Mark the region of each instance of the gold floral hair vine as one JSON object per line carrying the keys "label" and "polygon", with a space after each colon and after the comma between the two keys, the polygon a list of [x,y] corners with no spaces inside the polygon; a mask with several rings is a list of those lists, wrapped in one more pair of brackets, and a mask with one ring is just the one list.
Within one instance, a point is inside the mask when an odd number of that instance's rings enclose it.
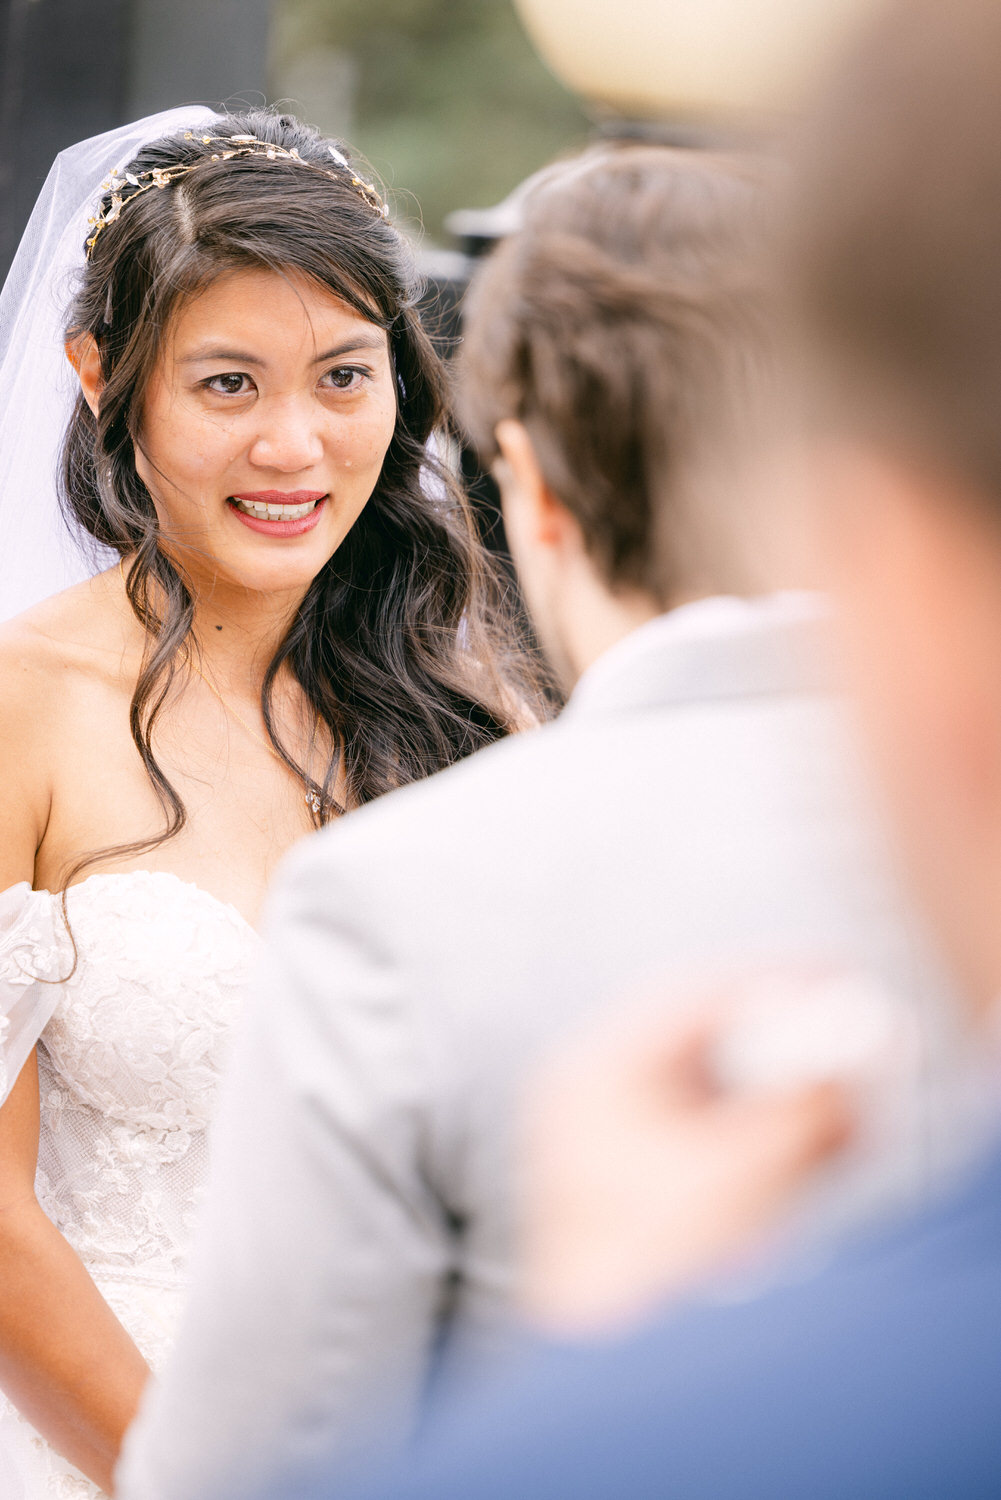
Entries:
{"label": "gold floral hair vine", "polygon": [[110,193],[110,205],[87,220],[93,232],[86,241],[86,257],[90,260],[96,242],[103,228],[116,221],[126,206],[135,198],[155,188],[161,189],[208,162],[254,157],[297,162],[337,181],[346,173],[351,185],[365,201],[383,217],[388,217],[389,210],[375,186],[360,178],[345,155],[330,145],[327,150],[342,172],[337,173],[301,156],[296,148],[287,149],[248,135],[217,136],[203,135],[197,138],[194,132],[188,131],[183,134],[186,140],[199,139],[204,145],[217,145],[226,148],[191,162],[149,169],[138,173],[113,169],[100,188],[102,198]]}

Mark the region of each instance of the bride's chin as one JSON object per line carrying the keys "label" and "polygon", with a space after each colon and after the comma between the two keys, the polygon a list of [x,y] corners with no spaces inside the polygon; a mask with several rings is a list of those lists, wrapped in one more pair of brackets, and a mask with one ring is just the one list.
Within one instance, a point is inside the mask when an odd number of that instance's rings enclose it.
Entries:
{"label": "bride's chin", "polygon": [[201,558],[197,567],[185,568],[195,600],[218,598],[220,591],[238,591],[246,595],[260,594],[265,599],[291,594],[304,595],[332,555],[328,550],[311,550],[310,554],[297,557],[263,556],[252,558],[221,555],[211,559]]}

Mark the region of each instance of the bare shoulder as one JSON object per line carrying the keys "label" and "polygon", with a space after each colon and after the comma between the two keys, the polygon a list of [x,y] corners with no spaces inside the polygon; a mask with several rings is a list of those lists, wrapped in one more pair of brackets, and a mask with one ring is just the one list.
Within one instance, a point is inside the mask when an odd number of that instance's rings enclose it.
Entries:
{"label": "bare shoulder", "polygon": [[0,626],[0,770],[8,786],[15,773],[23,795],[44,771],[53,743],[72,741],[73,723],[88,698],[121,682],[128,670],[129,636],[121,604],[103,574],[48,599]]}
{"label": "bare shoulder", "polygon": [[32,723],[43,721],[52,711],[58,712],[61,699],[52,689],[72,690],[73,682],[121,675],[128,637],[124,628],[120,604],[114,597],[104,574],[56,595],[0,626],[0,720],[8,729],[23,721],[22,710],[29,705],[33,711],[27,718]]}
{"label": "bare shoulder", "polygon": [[0,890],[20,879],[32,879],[35,857],[49,820],[56,769],[76,741],[75,724],[88,697],[123,676],[127,638],[119,606],[104,574],[61,593],[0,626],[0,774],[6,794],[0,801]]}

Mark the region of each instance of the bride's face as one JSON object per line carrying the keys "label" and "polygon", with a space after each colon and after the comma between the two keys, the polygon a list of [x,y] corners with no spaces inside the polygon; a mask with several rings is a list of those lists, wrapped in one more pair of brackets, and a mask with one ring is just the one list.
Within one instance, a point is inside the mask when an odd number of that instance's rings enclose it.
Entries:
{"label": "bride's face", "polygon": [[165,546],[180,558],[196,583],[202,572],[253,591],[301,593],[340,546],[374,490],[397,420],[395,380],[386,333],[315,283],[251,269],[226,274],[180,307],[173,319],[145,398],[135,467],[154,499]]}

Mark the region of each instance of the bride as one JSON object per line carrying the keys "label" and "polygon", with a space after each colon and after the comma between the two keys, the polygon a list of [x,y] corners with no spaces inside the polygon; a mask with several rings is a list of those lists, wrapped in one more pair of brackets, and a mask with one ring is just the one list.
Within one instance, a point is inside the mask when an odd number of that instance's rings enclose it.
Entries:
{"label": "bride", "polygon": [[[205,1163],[205,1135],[225,1047],[258,940],[254,926],[273,866],[299,836],[384,791],[439,769],[512,729],[512,705],[535,701],[531,677],[456,486],[427,445],[444,420],[441,369],[415,312],[416,281],[405,242],[338,147],[292,119],[258,111],[224,118],[189,109],[64,152],[35,214],[3,301],[3,571],[15,595],[46,560],[47,422],[67,422],[61,460],[62,505],[103,561],[100,571],[22,614],[0,631],[0,1285],[0,1486],[6,1500],[93,1495],[109,1487],[121,1436],[172,1333]],[[61,329],[77,390],[63,418],[49,342],[67,269],[72,297]],[[90,222],[58,213],[74,196],[91,199]],[[98,155],[111,176],[78,182]]]}

